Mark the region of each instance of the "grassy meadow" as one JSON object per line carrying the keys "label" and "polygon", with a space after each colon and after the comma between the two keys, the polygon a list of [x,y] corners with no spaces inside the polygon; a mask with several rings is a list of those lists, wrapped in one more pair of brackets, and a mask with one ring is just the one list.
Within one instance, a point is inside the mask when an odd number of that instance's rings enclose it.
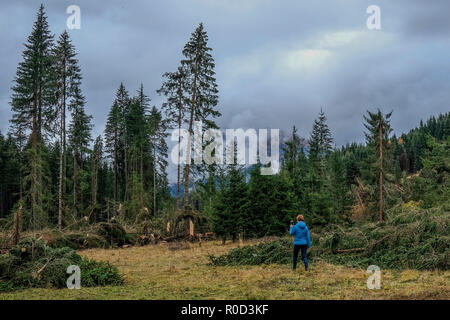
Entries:
{"label": "grassy meadow", "polygon": [[[156,245],[118,249],[92,249],[79,252],[82,256],[101,261],[107,261],[116,266],[125,279],[125,285],[89,288],[82,288],[78,290],[43,288],[22,290],[0,294],[0,299],[238,299],[413,299],[450,299],[450,271],[382,270],[381,290],[369,290],[366,285],[368,275],[364,269],[351,268],[320,262],[311,264],[310,271],[306,272],[300,267],[295,273],[286,265],[273,265],[230,267],[215,267],[209,265],[209,255],[219,255],[227,252],[240,244],[228,242],[224,245],[217,241],[201,243],[163,243]],[[256,243],[248,241],[243,244]]]}

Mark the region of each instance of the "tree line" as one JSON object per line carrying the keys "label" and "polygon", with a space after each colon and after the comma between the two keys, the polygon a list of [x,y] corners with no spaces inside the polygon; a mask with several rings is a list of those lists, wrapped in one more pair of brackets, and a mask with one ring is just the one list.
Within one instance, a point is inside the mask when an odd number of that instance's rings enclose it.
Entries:
{"label": "tree line", "polygon": [[176,194],[171,196],[167,177],[168,153],[167,139],[169,130],[181,131],[184,127],[193,135],[194,121],[202,121],[204,130],[217,128],[216,119],[221,116],[218,107],[218,89],[215,77],[215,64],[203,24],[199,24],[182,50],[183,58],[175,71],[164,73],[162,86],[156,92],[165,98],[160,109],[152,105],[143,85],[134,93],[130,93],[122,82],[117,90],[109,110],[103,135],[92,137],[93,118],[86,113],[86,100],[81,90],[82,74],[75,48],[67,32],[63,32],[56,41],[50,31],[42,4],[18,66],[11,97],[12,116],[10,129],[6,135],[0,134],[0,218],[7,222],[20,207],[23,212],[24,228],[36,230],[46,227],[67,228],[81,219],[91,222],[108,221],[113,217],[132,225],[144,220],[178,218],[212,230],[223,239],[283,234],[289,222],[299,213],[304,213],[308,223],[318,227],[333,223],[351,223],[357,220],[384,221],[390,208],[401,203],[413,203],[425,207],[431,207],[450,198],[448,193],[450,113],[433,117],[413,130],[398,137],[394,135],[390,123],[392,113],[384,114],[379,110],[367,112],[364,116],[366,144],[351,143],[341,147],[335,145],[325,114],[321,109],[308,138],[299,137],[295,125],[282,148],[282,166],[279,174],[268,176],[259,174],[262,166],[218,165],[194,164],[191,160],[191,147],[182,155],[178,149]]}
{"label": "tree line", "polygon": [[198,183],[194,198],[198,199],[199,208],[207,217],[214,232],[224,240],[242,237],[256,237],[285,234],[290,221],[300,213],[304,215],[308,224],[317,228],[332,224],[347,224],[382,221],[389,218],[389,210],[396,206],[429,208],[450,202],[450,113],[433,116],[425,123],[421,121],[420,126],[398,137],[394,134],[390,122],[392,112],[385,114],[378,110],[374,112],[367,111],[364,118],[366,144],[353,143],[340,147],[335,147],[324,111],[320,112],[313,124],[310,137],[306,139],[299,137],[294,126],[291,135],[282,148],[282,167],[279,174],[271,176],[260,175],[261,165],[255,165],[249,169],[235,165],[217,170],[215,176]]}
{"label": "tree line", "polygon": [[[13,114],[10,129],[6,136],[0,135],[2,165],[1,198],[0,217],[6,217],[19,208],[23,211],[25,227],[36,230],[49,226],[56,226],[61,229],[83,218],[92,221],[101,221],[116,215],[124,221],[133,222],[154,217],[171,201],[167,177],[167,142],[168,130],[186,125],[193,133],[193,121],[203,120],[206,128],[218,128],[212,119],[221,115],[215,108],[218,102],[218,91],[214,76],[214,62],[207,44],[208,36],[201,23],[194,32],[182,51],[184,57],[177,71],[164,74],[165,82],[157,92],[167,98],[161,109],[152,106],[143,86],[132,96],[121,82],[109,112],[103,136],[92,138],[93,118],[85,112],[86,102],[81,89],[82,75],[76,51],[67,32],[63,32],[56,42],[50,30],[43,5],[41,5],[18,67],[12,90],[11,105]],[[188,161],[182,170],[180,160],[178,166],[178,199],[182,179],[186,191],[190,186],[189,177],[199,172],[203,168],[194,168]],[[187,191],[183,201],[179,198],[178,205],[189,211]]]}

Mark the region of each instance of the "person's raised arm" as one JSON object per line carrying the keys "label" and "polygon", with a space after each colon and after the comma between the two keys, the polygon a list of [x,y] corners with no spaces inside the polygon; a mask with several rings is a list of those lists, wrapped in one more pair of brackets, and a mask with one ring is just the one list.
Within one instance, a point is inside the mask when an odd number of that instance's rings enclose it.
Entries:
{"label": "person's raised arm", "polygon": [[295,225],[291,225],[290,230],[290,235],[295,235],[296,231]]}

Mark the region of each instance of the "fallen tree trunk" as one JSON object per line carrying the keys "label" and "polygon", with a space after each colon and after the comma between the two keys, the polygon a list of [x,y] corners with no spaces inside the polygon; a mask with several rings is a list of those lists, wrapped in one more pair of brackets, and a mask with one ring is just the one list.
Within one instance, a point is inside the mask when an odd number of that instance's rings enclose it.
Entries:
{"label": "fallen tree trunk", "polygon": [[337,249],[336,253],[354,253],[361,252],[367,250],[364,248],[354,248],[352,249]]}

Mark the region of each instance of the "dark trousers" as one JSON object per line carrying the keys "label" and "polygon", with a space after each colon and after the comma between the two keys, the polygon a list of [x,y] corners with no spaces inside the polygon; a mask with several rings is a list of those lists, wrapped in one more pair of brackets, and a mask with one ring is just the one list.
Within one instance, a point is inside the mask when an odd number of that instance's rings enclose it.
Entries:
{"label": "dark trousers", "polygon": [[299,252],[301,249],[302,259],[303,261],[305,266],[305,270],[308,270],[307,248],[307,245],[294,245],[293,260],[293,270],[295,270],[297,265],[297,261]]}

